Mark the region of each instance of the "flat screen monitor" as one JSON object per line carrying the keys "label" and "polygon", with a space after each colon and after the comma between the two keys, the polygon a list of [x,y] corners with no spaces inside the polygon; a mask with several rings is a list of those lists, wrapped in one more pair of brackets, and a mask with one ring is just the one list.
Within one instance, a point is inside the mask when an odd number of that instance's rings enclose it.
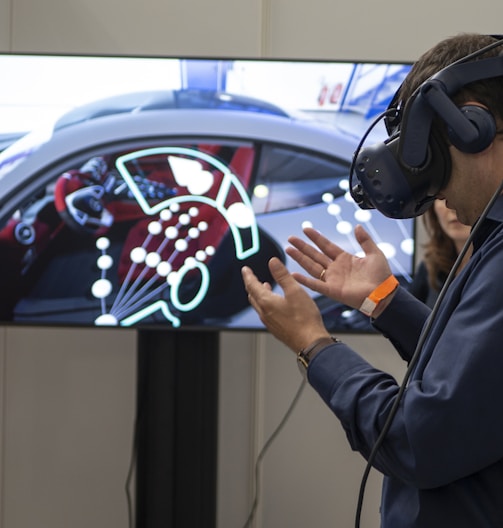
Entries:
{"label": "flat screen monitor", "polygon": [[[260,330],[264,328],[247,301],[240,274],[242,265],[251,266],[262,281],[271,281],[267,264],[272,255],[281,258],[291,270],[298,269],[285,252],[288,235],[301,235],[304,226],[310,224],[350,252],[361,252],[352,232],[356,223],[363,224],[386,254],[395,275],[405,284],[411,280],[414,257],[414,220],[391,220],[374,211],[360,210],[348,193],[348,177],[352,156],[364,132],[383,111],[410,68],[410,64],[266,59],[0,54],[0,272],[0,321],[9,324]],[[371,332],[368,320],[356,311],[311,292],[330,331]],[[386,134],[381,122],[372,131],[367,141],[382,140]]]}

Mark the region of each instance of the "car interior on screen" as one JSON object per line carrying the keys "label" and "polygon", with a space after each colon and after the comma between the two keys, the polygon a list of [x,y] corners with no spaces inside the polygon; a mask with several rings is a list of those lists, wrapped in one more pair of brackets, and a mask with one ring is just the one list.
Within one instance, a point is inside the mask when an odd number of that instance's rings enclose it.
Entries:
{"label": "car interior on screen", "polygon": [[[315,68],[327,72],[301,101],[288,102],[279,97],[266,97],[261,89],[250,86],[247,71],[263,70],[266,77],[272,61],[195,61],[176,59],[187,85],[123,93],[74,103],[42,126],[0,134],[0,193],[3,203],[0,210],[0,282],[4,293],[0,305],[0,319],[16,323],[118,326],[167,325],[174,327],[261,328],[261,324],[248,302],[240,274],[242,265],[251,265],[261,280],[273,283],[266,264],[273,255],[295,269],[284,250],[289,235],[302,233],[304,225],[313,225],[347,249],[358,249],[352,233],[355,224],[363,223],[386,253],[400,281],[410,281],[414,248],[413,225],[410,220],[392,220],[358,208],[348,193],[348,179],[353,154],[362,131],[409,69],[407,65],[315,64],[292,61],[284,64],[285,71],[294,70],[300,80],[305,70]],[[366,318],[354,310],[313,293],[329,329],[338,330],[373,331]],[[208,67],[220,62],[219,86],[225,76],[225,90],[216,89],[215,78],[208,79]]]}

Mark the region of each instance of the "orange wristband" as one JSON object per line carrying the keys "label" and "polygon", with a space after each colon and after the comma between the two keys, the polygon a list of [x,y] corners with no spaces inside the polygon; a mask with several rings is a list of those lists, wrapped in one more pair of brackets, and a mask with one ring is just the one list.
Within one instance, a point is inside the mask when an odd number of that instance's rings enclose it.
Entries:
{"label": "orange wristband", "polygon": [[370,317],[381,301],[385,299],[388,296],[398,287],[399,283],[393,274],[391,275],[377,287],[371,293],[364,301],[359,309],[362,313]]}

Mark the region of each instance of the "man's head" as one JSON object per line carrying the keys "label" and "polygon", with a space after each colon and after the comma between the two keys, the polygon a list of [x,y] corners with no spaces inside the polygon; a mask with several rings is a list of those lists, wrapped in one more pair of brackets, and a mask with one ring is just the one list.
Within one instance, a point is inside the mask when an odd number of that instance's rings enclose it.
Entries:
{"label": "man's head", "polygon": [[[500,40],[492,36],[472,33],[464,33],[443,40],[424,53],[414,64],[399,90],[397,102],[403,107],[408,100],[421,84],[438,72],[456,61]],[[492,111],[497,118],[503,120],[503,77],[496,77],[471,83],[463,87],[458,93],[450,96],[459,106],[469,100],[477,101]],[[503,42],[502,45],[494,48],[473,60],[478,60],[503,55]]]}
{"label": "man's head", "polygon": [[[441,191],[438,197],[447,199],[447,205],[456,209],[462,222],[471,225],[475,222],[497,185],[500,172],[492,150],[475,157],[465,155],[462,149],[452,147],[445,123],[437,116],[433,122],[433,128],[437,130],[441,141],[446,143],[450,159],[450,174],[446,185]],[[492,36],[469,33],[451,37],[442,41],[422,55],[414,65],[400,89],[399,98],[405,103],[421,84],[447,66],[500,40]],[[486,79],[478,80],[465,85],[455,93],[451,94],[450,99],[459,107],[469,106],[488,110],[496,124],[496,130],[501,129],[503,121],[503,77],[494,77]],[[501,56],[503,47],[498,46],[473,59],[478,60]],[[472,199],[475,189],[478,199]],[[485,191],[481,191],[481,186]]]}
{"label": "man's head", "polygon": [[[422,214],[439,194],[449,185],[454,163],[459,167],[460,158],[453,159],[454,150],[470,155],[482,152],[495,142],[495,135],[503,126],[503,56],[499,55],[503,48],[503,41],[494,37],[475,34],[462,34],[444,40],[422,55],[414,65],[390,106],[387,124],[391,137],[389,141],[361,150],[355,161],[355,173],[360,183],[353,187],[353,195],[362,207],[375,207],[388,216],[402,218]],[[478,54],[484,48],[484,53]]]}

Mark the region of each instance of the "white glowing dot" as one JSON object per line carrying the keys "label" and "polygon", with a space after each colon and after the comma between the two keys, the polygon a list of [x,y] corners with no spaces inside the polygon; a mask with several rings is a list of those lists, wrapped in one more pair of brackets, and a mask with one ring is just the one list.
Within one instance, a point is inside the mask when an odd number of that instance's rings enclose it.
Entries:
{"label": "white glowing dot", "polygon": [[254,216],[253,212],[250,207],[241,202],[237,202],[228,207],[228,212],[231,222],[235,225],[240,228],[247,228],[254,224]]}
{"label": "white glowing dot", "polygon": [[176,201],[169,206],[170,210],[174,213],[176,213],[180,210],[180,206]]}
{"label": "white glowing dot", "polygon": [[354,216],[357,221],[363,223],[370,222],[372,217],[372,213],[368,210],[364,210],[358,209],[360,210],[355,211]]}
{"label": "white glowing dot", "polygon": [[110,314],[102,314],[95,319],[95,325],[100,326],[114,326],[118,324],[118,320],[117,319],[114,315]]}
{"label": "white glowing dot", "polygon": [[341,190],[348,191],[349,189],[349,181],[346,179],[339,181],[339,187]]}
{"label": "white glowing dot", "polygon": [[187,214],[181,214],[179,218],[179,222],[183,225],[188,225],[190,222],[190,216]]}
{"label": "white glowing dot", "polygon": [[413,255],[414,247],[414,242],[412,238],[407,238],[402,241],[400,246],[402,251],[406,254],[409,255]]}
{"label": "white glowing dot", "polygon": [[197,216],[199,213],[199,209],[196,207],[194,206],[190,208],[188,213],[189,213],[190,216],[193,217]]}
{"label": "white glowing dot", "polygon": [[97,249],[105,251],[103,250],[105,250],[109,248],[110,244],[110,242],[108,238],[104,237],[101,237],[96,240],[96,245]]}
{"label": "white glowing dot", "polygon": [[345,235],[349,234],[352,230],[352,226],[350,222],[345,221],[341,221],[337,223],[336,228],[338,232]]}
{"label": "white glowing dot", "polygon": [[208,228],[208,223],[205,221],[201,221],[200,223],[199,221],[198,227],[200,231],[206,231]]}
{"label": "white glowing dot", "polygon": [[265,185],[261,184],[256,186],[255,187],[253,191],[254,196],[258,198],[266,198],[269,194],[269,188]]}
{"label": "white glowing dot", "polygon": [[394,258],[396,254],[396,250],[394,246],[391,244],[386,242],[382,242],[378,244],[378,246],[384,254],[385,255],[387,259]]}
{"label": "white glowing dot", "polygon": [[160,217],[162,221],[167,221],[171,220],[172,216],[173,216],[171,211],[169,209],[165,209],[160,212]]}
{"label": "white glowing dot", "polygon": [[334,196],[333,193],[332,193],[327,192],[322,195],[322,201],[326,203],[330,203],[334,200]]}
{"label": "white glowing dot", "polygon": [[130,253],[130,257],[132,262],[137,264],[141,263],[145,260],[146,256],[147,253],[145,249],[141,247],[137,247],[132,249]]}
{"label": "white glowing dot", "polygon": [[193,269],[195,268],[197,263],[195,258],[191,256],[185,259],[184,263],[189,269]]}
{"label": "white glowing dot", "polygon": [[148,232],[152,235],[156,235],[160,234],[162,230],[162,226],[160,222],[156,221],[153,221],[148,224]]}
{"label": "white glowing dot", "polygon": [[205,249],[206,254],[209,256],[211,256],[215,254],[215,250],[214,246],[207,246]]}
{"label": "white glowing dot", "polygon": [[112,290],[112,286],[109,280],[105,279],[99,279],[94,282],[91,288],[92,295],[96,298],[101,299],[106,297],[110,294]]}
{"label": "white glowing dot", "polygon": [[348,202],[354,202],[354,201],[350,193],[351,192],[346,192],[344,195],[344,199]]}
{"label": "white glowing dot", "polygon": [[167,239],[171,240],[175,239],[178,235],[178,229],[174,226],[168,226],[165,231],[165,235]]}
{"label": "white glowing dot", "polygon": [[188,231],[188,236],[192,239],[196,239],[199,237],[200,231],[195,227],[191,227]]}
{"label": "white glowing dot", "polygon": [[313,226],[312,222],[307,220],[306,220],[302,222],[302,229],[306,228],[307,227],[308,227],[312,228]]}
{"label": "white glowing dot", "polygon": [[188,247],[188,244],[186,240],[184,239],[177,239],[175,243],[175,249],[180,252],[186,251]]}
{"label": "white glowing dot", "polygon": [[156,270],[159,276],[163,277],[167,277],[167,275],[171,272],[172,268],[171,264],[169,262],[163,261],[158,264]]}
{"label": "white glowing dot", "polygon": [[167,275],[166,280],[167,283],[172,286],[178,283],[179,281],[179,276],[178,272],[174,271],[172,271]]}
{"label": "white glowing dot", "polygon": [[203,262],[205,261],[207,256],[205,252],[202,250],[198,250],[195,255],[196,259],[201,262]]}
{"label": "white glowing dot", "polygon": [[327,208],[327,211],[329,215],[335,216],[339,215],[341,212],[341,206],[335,203],[331,203]]}
{"label": "white glowing dot", "polygon": [[149,252],[151,253],[148,253],[145,259],[145,265],[151,268],[156,268],[159,263],[160,263],[161,259],[160,255],[158,253],[154,252]]}
{"label": "white glowing dot", "polygon": [[195,195],[202,195],[209,191],[215,180],[214,176],[210,171],[205,169],[200,161],[195,159],[190,159],[186,157],[173,156],[168,156],[169,163],[173,172],[173,175],[178,185],[186,187],[190,194]]}
{"label": "white glowing dot", "polygon": [[111,268],[113,264],[113,258],[108,255],[101,255],[97,260],[97,265],[100,270],[107,270]]}

